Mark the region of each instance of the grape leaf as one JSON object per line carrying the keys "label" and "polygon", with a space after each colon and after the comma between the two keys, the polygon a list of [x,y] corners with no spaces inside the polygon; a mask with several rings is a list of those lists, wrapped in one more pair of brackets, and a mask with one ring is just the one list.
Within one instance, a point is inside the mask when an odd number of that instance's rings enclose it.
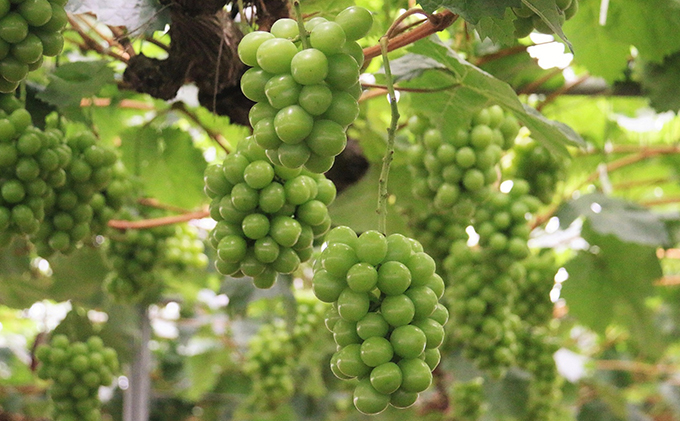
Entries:
{"label": "grape leaf", "polygon": [[669,233],[664,222],[660,216],[637,204],[619,199],[606,196],[600,193],[593,193],[565,203],[557,214],[563,228],[568,227],[574,220],[580,216],[586,217],[590,223],[590,227],[599,234],[606,235],[610,234],[616,236],[622,241],[651,246],[671,246]]}
{"label": "grape leaf", "polygon": [[[402,80],[408,80],[416,78],[422,75],[425,70],[438,69],[443,69],[446,67],[433,59],[419,54],[409,53],[390,62],[390,68],[394,83],[398,82]],[[376,73],[384,74],[384,68],[382,68]]]}
{"label": "grape leaf", "polygon": [[104,281],[110,269],[104,259],[103,250],[86,247],[82,247],[68,255],[56,254],[48,260],[53,273],[51,278],[52,284],[49,290],[51,298],[57,301],[65,301],[70,300],[82,304],[91,304],[101,302],[104,293],[102,287]]}
{"label": "grape leaf", "polygon": [[573,48],[562,30],[561,15],[563,18],[563,13],[556,4],[556,0],[521,0],[526,5],[544,21],[556,35],[564,41],[568,46],[573,53]]}
{"label": "grape leaf", "polygon": [[514,34],[515,28],[513,23],[514,19],[514,15],[510,9],[506,9],[504,17],[500,18],[492,16],[486,16],[480,19],[475,28],[479,34],[480,38],[483,40],[487,38],[494,42],[504,46],[510,46],[514,44],[516,39]]}
{"label": "grape leaf", "polygon": [[642,85],[646,94],[650,99],[650,103],[655,110],[659,112],[680,110],[680,86],[677,81],[680,80],[680,52],[677,52],[664,59],[663,63],[659,64],[651,63],[646,63],[644,67],[644,75],[642,79]]}
{"label": "grape leaf", "polygon": [[70,0],[65,7],[66,11],[73,14],[92,13],[96,15],[99,21],[108,25],[117,26],[126,26],[131,33],[142,31],[146,33],[150,33],[157,30],[161,30],[170,22],[168,9],[155,0]]}
{"label": "grape leaf", "polygon": [[419,3],[425,11],[431,13],[441,7],[443,7],[459,15],[469,22],[476,25],[480,19],[487,16],[502,19],[505,14],[505,9],[509,7],[521,7],[521,0],[487,0],[483,1],[475,0],[421,0]]}
{"label": "grape leaf", "polygon": [[579,322],[599,333],[603,333],[609,324],[617,324],[628,328],[634,341],[641,345],[645,353],[653,358],[659,356],[663,351],[665,339],[655,325],[652,313],[644,301],[654,293],[653,283],[663,275],[656,253],[656,247],[625,242],[613,235],[601,235],[590,228],[590,224],[585,222],[581,236],[595,249],[580,252],[564,266],[570,276],[562,285],[561,293],[569,307],[570,314],[577,318]]}
{"label": "grape leaf", "polygon": [[8,246],[0,249],[0,304],[15,308],[28,308],[35,302],[49,297],[47,290],[49,286],[49,278],[45,276],[41,276],[35,269],[31,267],[31,259],[28,253],[29,245],[22,239],[16,239]]}
{"label": "grape leaf", "polygon": [[125,130],[121,135],[121,143],[122,159],[128,170],[142,179],[146,193],[164,203],[190,209],[199,205],[205,201],[203,193],[203,175],[206,163],[200,150],[195,147],[189,134],[176,128],[165,127],[161,129],[148,125],[142,128],[136,127]]}
{"label": "grape leaf", "polygon": [[451,72],[428,72],[420,78],[413,81],[409,86],[428,89],[451,87],[451,89],[442,90],[413,95],[412,101],[417,108],[428,112],[435,122],[442,122],[444,131],[455,130],[467,122],[476,110],[486,105],[497,104],[510,111],[531,131],[533,138],[544,143],[551,151],[566,153],[565,144],[576,145],[583,145],[583,140],[574,131],[564,124],[548,119],[530,107],[523,105],[513,89],[506,83],[496,78],[464,60],[455,52],[440,42],[434,35],[428,39],[421,40],[413,45],[412,50],[432,58],[444,65]]}
{"label": "grape leaf", "polygon": [[105,85],[115,83],[113,70],[109,67],[105,61],[97,61],[87,62],[81,61],[63,64],[52,73],[48,75],[49,83],[43,91],[36,94],[36,98],[57,107],[69,117],[77,118],[81,116],[80,103],[82,98],[95,96]]}

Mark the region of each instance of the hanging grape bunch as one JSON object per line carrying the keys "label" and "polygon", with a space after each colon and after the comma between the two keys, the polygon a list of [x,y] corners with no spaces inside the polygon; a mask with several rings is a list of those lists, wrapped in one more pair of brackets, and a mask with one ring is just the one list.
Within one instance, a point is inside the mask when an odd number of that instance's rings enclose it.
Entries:
{"label": "hanging grape bunch", "polygon": [[454,418],[457,421],[479,421],[487,410],[487,406],[484,396],[484,378],[477,377],[473,379],[465,382],[454,382],[451,393]]}
{"label": "hanging grape bunch", "polygon": [[208,259],[204,252],[205,246],[199,237],[198,231],[196,227],[186,224],[175,225],[175,234],[166,240],[166,246],[165,261],[167,266],[175,272],[181,272],[189,268],[195,268],[202,269],[206,267],[208,263]]}
{"label": "hanging grape bunch", "polygon": [[53,188],[58,188],[66,184],[66,168],[71,160],[72,151],[64,142],[62,133],[54,128],[44,132],[32,126],[30,115],[17,99],[10,95],[0,94],[0,246],[8,245],[14,235],[36,234],[45,216],[46,202]]}
{"label": "hanging grape bunch", "polygon": [[472,217],[477,204],[484,200],[491,190],[491,185],[498,180],[497,166],[503,151],[511,147],[518,132],[519,126],[514,116],[505,114],[500,106],[492,106],[477,112],[473,117],[470,128],[462,128],[455,133],[445,134],[430,125],[429,121],[424,117],[416,115],[409,120],[409,128],[416,137],[418,142],[409,148],[409,162],[414,181],[413,192],[416,197],[431,200],[434,211],[451,212],[463,220],[469,221]]}
{"label": "hanging grape bunch", "polygon": [[330,229],[331,222],[327,207],[335,199],[336,189],[332,182],[320,174],[314,174],[301,168],[293,169],[271,164],[262,149],[250,137],[239,143],[239,150],[227,156],[222,165],[215,165],[207,168],[205,178],[205,191],[212,200],[210,207],[210,215],[217,223],[210,236],[211,243],[217,250],[216,268],[221,274],[235,276],[250,276],[258,288],[270,288],[275,281],[278,273],[293,273],[300,263],[311,259],[314,240],[323,236]]}
{"label": "hanging grape bunch", "polygon": [[315,295],[323,302],[333,303],[334,311],[329,314],[326,324],[332,332],[339,349],[331,358],[331,369],[338,378],[345,379],[356,378],[360,381],[354,390],[354,405],[361,413],[372,414],[382,412],[389,404],[400,409],[414,404],[419,394],[431,386],[432,372],[440,360],[439,348],[444,338],[444,325],[448,319],[448,311],[438,301],[444,292],[444,282],[435,272],[436,265],[433,259],[423,251],[419,243],[400,234],[384,235],[376,231],[366,231],[359,236],[350,228],[341,226],[331,230],[327,236],[327,246],[315,264],[313,287]]}
{"label": "hanging grape bunch", "polygon": [[103,191],[95,193],[90,201],[90,206],[92,207],[94,215],[91,223],[91,232],[100,234],[105,232],[108,222],[122,209],[124,205],[132,205],[133,201],[136,196],[135,187],[135,183],[123,164],[119,159],[111,169],[111,181]]}
{"label": "hanging grape bunch", "polygon": [[246,97],[256,102],[249,114],[255,140],[264,149],[272,163],[289,168],[298,168],[304,165],[311,172],[322,173],[331,168],[337,155],[344,150],[347,141],[345,130],[358,117],[359,109],[357,101],[362,92],[358,77],[363,63],[363,50],[356,41],[367,34],[372,24],[372,14],[362,7],[352,6],[339,13],[333,22],[320,17],[314,18],[304,24],[306,34],[299,34],[298,23],[292,19],[280,19],[272,25],[271,32],[255,31],[244,36],[238,47],[238,55],[242,62],[251,67],[241,78],[241,88]]}
{"label": "hanging grape bunch", "polygon": [[[106,287],[109,293],[117,300],[121,302],[139,302],[155,298],[161,291],[163,283],[160,271],[166,263],[166,240],[175,234],[175,227],[168,225],[144,229],[129,229],[111,234],[107,252],[112,266],[112,271],[106,282]],[[134,213],[130,210],[125,210],[120,217],[126,220],[140,219],[140,215]],[[154,217],[153,212],[144,217]]]}
{"label": "hanging grape bunch", "polygon": [[566,162],[553,154],[544,146],[536,142],[529,138],[526,143],[517,146],[513,149],[516,155],[513,162],[515,171],[514,176],[517,178],[526,180],[530,186],[530,193],[540,199],[543,203],[547,204],[551,203],[556,191],[557,183],[565,177]]}
{"label": "hanging grape bunch", "polygon": [[61,32],[69,20],[64,9],[67,0],[1,0],[0,8],[0,92],[8,93],[14,91],[22,80],[27,76],[28,72],[38,69],[42,64],[43,56],[56,56],[61,52],[64,42]]}
{"label": "hanging grape bunch", "polygon": [[[93,225],[94,212],[93,201],[97,199],[95,195],[100,194],[108,187],[113,175],[113,167],[118,158],[113,148],[100,145],[92,132],[83,132],[67,139],[67,144],[72,151],[71,160],[65,169],[66,175],[66,180],[64,184],[50,190],[45,200],[45,217],[37,233],[30,238],[36,246],[39,254],[44,257],[48,257],[57,251],[64,253],[68,253],[74,250],[79,242],[91,237]],[[94,228],[102,225],[94,223]]]}
{"label": "hanging grape bunch", "polygon": [[[512,10],[517,18],[514,22],[516,38],[523,38],[529,35],[535,29],[539,32],[546,34],[554,34],[553,30],[547,25],[543,19],[524,3],[519,7],[513,7]],[[557,0],[558,15],[560,26],[566,21],[570,19],[578,12],[579,4],[579,0]]]}
{"label": "hanging grape bunch", "polygon": [[71,342],[67,336],[59,334],[54,336],[49,344],[42,344],[36,351],[36,355],[41,364],[38,370],[39,378],[53,381],[48,391],[53,405],[54,420],[70,420],[97,421],[101,419],[100,402],[98,393],[99,387],[111,384],[114,375],[119,369],[117,353],[113,348],[105,347],[100,337],[92,336],[85,342]]}
{"label": "hanging grape bunch", "polygon": [[522,320],[527,322],[533,326],[546,326],[553,317],[553,311],[554,305],[550,297],[550,293],[554,286],[555,282],[555,276],[558,269],[554,254],[551,250],[547,249],[538,254],[533,254],[526,259],[523,263],[526,271],[524,282],[520,284],[519,295],[522,299],[518,301],[515,307],[515,312]]}

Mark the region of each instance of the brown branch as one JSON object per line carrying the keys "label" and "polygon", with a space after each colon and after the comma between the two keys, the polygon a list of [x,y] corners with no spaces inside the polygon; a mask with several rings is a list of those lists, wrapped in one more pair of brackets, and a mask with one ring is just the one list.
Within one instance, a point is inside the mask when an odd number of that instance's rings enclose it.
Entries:
{"label": "brown branch", "polygon": [[93,50],[101,55],[106,55],[118,60],[127,64],[129,60],[129,56],[126,55],[124,56],[117,53],[108,48],[105,48],[101,45],[84,30],[73,17],[73,16],[69,14],[68,19],[71,26],[79,35],[83,40],[87,49]]}
{"label": "brown branch", "polygon": [[211,129],[203,124],[195,113],[186,108],[186,105],[182,102],[175,102],[172,106],[172,110],[178,111],[182,113],[197,125],[203,129],[208,135],[212,139],[213,139],[228,155],[231,151],[227,145],[226,139],[218,132]]}
{"label": "brown branch", "polygon": [[596,369],[606,371],[624,371],[638,373],[653,376],[664,374],[672,374],[677,372],[678,368],[670,365],[652,364],[635,361],[617,360],[597,360],[595,363]]}
{"label": "brown branch", "polygon": [[203,211],[198,211],[179,215],[156,218],[135,221],[119,220],[111,220],[108,222],[108,226],[115,229],[125,230],[126,229],[145,229],[174,224],[185,222],[192,220],[205,218],[209,216],[209,210],[205,210]]}
{"label": "brown branch", "polygon": [[517,89],[516,92],[519,94],[526,94],[530,93],[534,91],[541,86],[554,77],[562,73],[562,69],[557,68],[550,71],[541,77]]}
{"label": "brown branch", "polygon": [[187,214],[192,213],[192,211],[179,207],[167,204],[164,204],[153,198],[141,198],[136,201],[141,205],[158,209],[166,210],[183,214]]}
{"label": "brown branch", "polygon": [[661,177],[657,178],[638,180],[632,180],[624,182],[617,183],[613,185],[613,190],[626,190],[631,188],[640,187],[644,187],[652,185],[657,185],[671,183],[677,183],[676,179],[669,177]]}
{"label": "brown branch", "polygon": [[580,77],[576,80],[566,84],[561,87],[548,95],[543,102],[542,102],[536,107],[537,111],[541,111],[545,106],[555,101],[558,97],[567,93],[574,88],[583,83],[589,78],[589,74],[585,74]]}
{"label": "brown branch", "polygon": [[[459,16],[445,9],[444,11],[431,15],[430,19],[418,27],[413,30],[390,39],[388,46],[388,51],[392,51],[410,44],[442,30],[446,28],[456,21]],[[366,61],[370,60],[381,55],[380,45],[376,45],[364,49],[364,56]]]}
{"label": "brown branch", "polygon": [[[146,103],[147,102],[137,100],[123,99],[116,106],[120,108],[142,110],[153,110],[155,109],[154,105]],[[94,106],[99,107],[105,107],[110,106],[112,102],[110,98],[82,98],[80,105],[82,107]]]}
{"label": "brown branch", "polygon": [[677,197],[667,197],[656,199],[648,200],[640,202],[641,205],[649,207],[656,206],[658,206],[670,204],[676,204],[680,203],[680,197],[675,196]]}

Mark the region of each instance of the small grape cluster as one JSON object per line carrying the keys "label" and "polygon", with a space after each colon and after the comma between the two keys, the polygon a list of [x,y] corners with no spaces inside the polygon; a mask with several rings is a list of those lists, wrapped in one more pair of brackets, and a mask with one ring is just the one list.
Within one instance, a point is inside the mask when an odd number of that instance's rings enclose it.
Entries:
{"label": "small grape cluster", "polygon": [[479,421],[486,411],[487,407],[484,398],[484,380],[481,376],[465,382],[455,382],[452,387],[453,415],[453,419],[457,421]]}
{"label": "small grape cluster", "polygon": [[166,243],[165,262],[174,272],[181,272],[188,268],[197,268],[201,269],[207,267],[208,259],[204,253],[205,249],[204,243],[199,237],[198,228],[185,224],[181,224],[175,226],[175,232],[173,236],[167,238]]}
{"label": "small grape cluster", "polygon": [[565,161],[552,154],[546,147],[528,138],[528,143],[516,146],[514,149],[515,153],[514,164],[514,177],[526,180],[529,184],[531,194],[539,198],[543,203],[547,204],[551,203],[556,191],[557,183],[565,177],[565,172],[566,166]]}
{"label": "small grape cluster", "polygon": [[[554,34],[553,30],[547,25],[543,19],[524,3],[519,7],[513,7],[512,10],[517,18],[514,21],[515,30],[514,34],[516,38],[523,38],[529,35],[535,29],[539,32],[546,34]],[[570,19],[577,13],[579,6],[579,0],[555,0],[559,10],[558,15],[561,24]]]}
{"label": "small grape cluster", "polygon": [[525,420],[530,421],[552,421],[556,419],[558,405],[562,399],[561,382],[553,355],[559,348],[554,335],[547,328],[539,327],[533,327],[525,323],[518,334],[519,350],[517,360],[520,367],[528,371],[532,376],[529,391],[529,398],[527,403],[528,411]]}
{"label": "small grape cluster", "polygon": [[548,250],[538,254],[532,254],[523,262],[526,272],[525,280],[519,287],[519,296],[523,298],[515,303],[515,312],[520,318],[532,326],[545,326],[553,317],[553,313],[554,305],[550,298],[550,292],[554,286],[557,267],[554,254]]}
{"label": "small grape cluster", "polygon": [[[166,225],[147,229],[130,229],[120,232],[111,234],[108,250],[109,259],[113,270],[107,279],[106,286],[109,293],[116,299],[122,302],[138,302],[154,298],[159,294],[162,287],[162,281],[158,269],[164,264],[166,255],[166,240],[175,233],[175,227]],[[130,211],[125,210],[121,216],[125,219],[133,219],[137,216]]]}
{"label": "small grape cluster", "polygon": [[297,311],[296,319],[292,334],[293,340],[297,348],[303,348],[308,342],[320,329],[324,327],[324,322],[325,316],[328,310],[327,305],[318,301],[312,294],[296,293]]}
{"label": "small grape cluster", "polygon": [[488,196],[492,186],[498,179],[497,165],[504,150],[512,146],[519,129],[518,121],[510,114],[506,115],[501,107],[495,105],[478,111],[473,117],[470,128],[462,129],[455,133],[443,133],[436,128],[432,128],[426,118],[416,115],[411,118],[409,124],[410,131],[418,138],[418,142],[410,147],[408,151],[410,168],[413,175],[413,192],[416,197],[430,200],[435,211],[452,213],[465,221],[471,219],[478,204]]}
{"label": "small grape cluster", "polygon": [[451,245],[454,241],[468,238],[468,234],[465,230],[467,224],[461,224],[457,221],[455,216],[450,213],[439,213],[435,212],[431,209],[416,211],[408,210],[408,222],[414,233],[416,239],[422,244],[424,249],[430,256],[434,258],[438,266],[443,266],[444,259],[448,256]]}
{"label": "small grape cluster", "polygon": [[62,133],[55,129],[49,129],[44,132],[31,125],[31,116],[15,97],[0,94],[0,245],[7,245],[15,235],[36,233],[45,216],[46,202],[53,188],[58,188],[66,183],[66,173],[64,169],[71,160],[72,151],[64,142]]}
{"label": "small grape cluster", "polygon": [[221,274],[235,276],[250,276],[258,288],[270,288],[275,281],[278,273],[293,273],[301,263],[312,257],[314,240],[323,236],[330,229],[331,222],[327,207],[334,200],[336,193],[335,185],[321,174],[315,174],[301,168],[293,169],[271,164],[261,148],[250,137],[239,143],[238,151],[227,156],[222,165],[215,165],[207,168],[205,178],[205,191],[212,200],[210,207],[210,215],[217,223],[210,236],[211,243],[217,250],[216,268]]}
{"label": "small grape cluster", "polygon": [[252,395],[255,399],[255,403],[264,406],[275,407],[290,398],[294,392],[295,388],[293,375],[295,350],[291,335],[287,329],[284,321],[276,319],[273,323],[263,325],[256,334],[249,340],[249,349],[244,366],[244,372],[251,378],[253,386]]}
{"label": "small grape cluster", "polygon": [[448,310],[438,302],[444,292],[444,281],[435,273],[436,265],[433,259],[424,252],[420,243],[400,234],[384,235],[376,231],[366,231],[359,236],[350,228],[342,226],[329,231],[326,239],[327,245],[316,262],[313,280],[313,292],[322,302],[333,303],[333,309],[326,323],[339,349],[331,358],[331,370],[340,379],[358,378],[359,382],[354,391],[354,405],[361,413],[372,414],[382,412],[389,404],[400,409],[414,404],[419,394],[431,385],[432,371],[439,364],[440,354],[438,348],[444,340],[444,325],[448,319]]}
{"label": "small grape cluster", "polygon": [[67,0],[1,0],[0,5],[0,92],[8,93],[14,91],[22,80],[27,76],[28,72],[38,69],[42,64],[44,56],[57,56],[63,48],[64,41],[61,31],[69,21],[64,8]]}
{"label": "small grape cluster", "polygon": [[111,181],[105,189],[100,192],[95,192],[89,203],[93,210],[94,215],[91,224],[91,231],[98,234],[106,232],[108,222],[115,217],[118,212],[126,205],[132,205],[136,192],[136,186],[131,176],[126,169],[122,161],[117,160],[111,169]]}
{"label": "small grape cluster", "polygon": [[31,241],[35,244],[39,255],[47,257],[58,251],[67,254],[74,250],[79,242],[91,237],[94,214],[92,203],[96,194],[100,194],[108,186],[112,179],[113,167],[119,158],[112,148],[99,145],[96,137],[90,132],[83,132],[67,139],[67,144],[71,150],[71,159],[66,169],[66,180],[64,184],[50,190],[45,200],[45,216],[37,233],[31,237]]}
{"label": "small grape cluster", "polygon": [[86,342],[70,341],[68,337],[62,334],[52,336],[51,344],[42,344],[36,351],[36,355],[41,364],[38,370],[38,374],[40,378],[53,381],[49,391],[53,406],[54,420],[59,421],[101,421],[100,404],[98,393],[99,387],[111,384],[114,375],[119,369],[117,353],[113,348],[105,347],[101,338],[94,336],[88,338]]}
{"label": "small grape cluster", "polygon": [[[238,47],[238,55],[242,62],[251,67],[241,78],[241,89],[246,97],[256,102],[249,114],[255,140],[265,150],[272,163],[289,168],[298,168],[304,165],[310,172],[323,173],[331,168],[337,155],[344,150],[347,142],[345,130],[358,117],[359,109],[357,101],[361,93],[359,74],[364,59],[362,49],[356,41],[366,35],[371,27],[373,19],[371,13],[362,7],[352,6],[339,13],[333,22],[320,17],[313,18],[304,25],[304,34],[300,34],[298,22],[289,18],[277,20],[271,27],[271,32],[255,31],[244,36]],[[310,48],[306,44],[308,30]]]}

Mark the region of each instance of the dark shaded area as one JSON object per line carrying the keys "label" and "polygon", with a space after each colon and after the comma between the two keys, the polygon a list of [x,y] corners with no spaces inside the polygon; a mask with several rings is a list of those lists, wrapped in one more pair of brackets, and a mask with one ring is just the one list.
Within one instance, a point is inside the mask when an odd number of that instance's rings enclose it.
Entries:
{"label": "dark shaded area", "polygon": [[335,165],[325,174],[327,178],[333,181],[339,194],[344,190],[360,180],[366,173],[369,167],[369,162],[365,157],[356,139],[350,138],[349,137],[347,147],[341,154],[336,157]]}

